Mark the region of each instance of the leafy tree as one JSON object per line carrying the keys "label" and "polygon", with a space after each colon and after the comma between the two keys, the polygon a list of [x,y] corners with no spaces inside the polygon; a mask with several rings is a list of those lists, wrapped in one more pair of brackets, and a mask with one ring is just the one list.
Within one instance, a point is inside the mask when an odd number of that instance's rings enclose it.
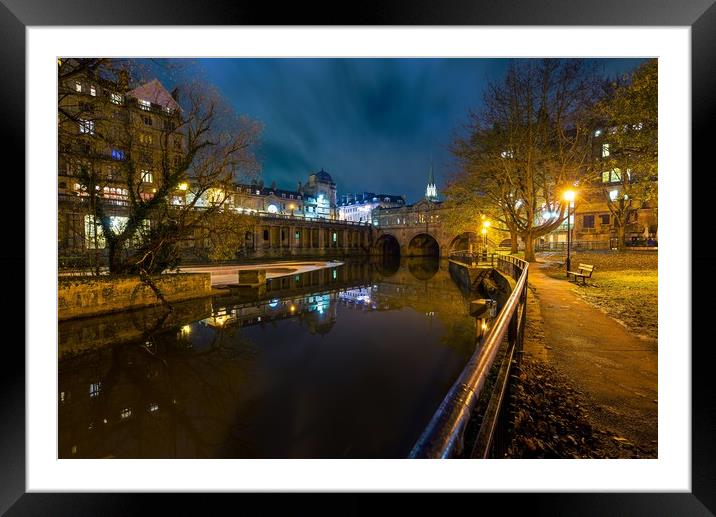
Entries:
{"label": "leafy tree", "polygon": [[[619,248],[624,248],[626,226],[638,210],[657,198],[658,160],[658,66],[656,58],[643,64],[629,76],[607,85],[605,97],[595,107],[596,120],[604,127],[606,147],[602,155],[595,182],[601,185],[602,194],[613,216],[617,227]],[[602,182],[602,175],[609,175],[610,182]]]}

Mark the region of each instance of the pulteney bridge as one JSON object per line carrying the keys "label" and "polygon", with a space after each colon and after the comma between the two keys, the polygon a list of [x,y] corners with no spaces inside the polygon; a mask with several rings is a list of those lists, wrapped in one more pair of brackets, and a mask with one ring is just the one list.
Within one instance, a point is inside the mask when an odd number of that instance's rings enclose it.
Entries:
{"label": "pulteney bridge", "polygon": [[447,257],[451,252],[461,250],[471,250],[478,251],[482,245],[482,240],[478,234],[471,231],[461,232],[445,229],[442,220],[446,209],[439,204],[425,199],[411,206],[376,210],[374,214],[375,223],[371,253],[380,255],[397,254],[404,256],[434,256]]}

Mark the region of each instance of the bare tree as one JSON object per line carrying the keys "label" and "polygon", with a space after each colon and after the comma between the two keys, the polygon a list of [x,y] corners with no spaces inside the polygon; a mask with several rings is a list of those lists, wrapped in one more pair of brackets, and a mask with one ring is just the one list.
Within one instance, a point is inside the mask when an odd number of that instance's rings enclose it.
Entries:
{"label": "bare tree", "polygon": [[[143,99],[129,83],[134,63],[90,59],[86,60],[69,60],[60,66],[59,118],[61,153],[91,218],[85,230],[85,238],[95,242],[95,249],[105,252],[110,274],[138,274],[145,278],[178,265],[183,244],[194,244],[194,235],[211,221],[213,214],[231,209],[230,201],[237,179],[255,176],[260,168],[253,152],[262,128],[259,123],[236,113],[211,86],[197,82],[176,88],[169,97],[159,84],[147,83],[142,88]],[[73,92],[74,77],[92,78]]]}
{"label": "bare tree", "polygon": [[519,235],[525,243],[525,259],[535,261],[534,246],[536,239],[556,229],[564,221],[566,203],[561,199],[562,192],[584,178],[589,166],[589,129],[584,118],[595,94],[593,76],[581,60],[564,60],[546,59],[519,62],[510,67],[504,82],[490,85],[484,97],[483,110],[471,112],[467,135],[457,138],[452,149],[463,169],[453,183],[453,191],[460,193],[455,205],[469,211],[479,206],[490,210],[490,216],[513,234]]}

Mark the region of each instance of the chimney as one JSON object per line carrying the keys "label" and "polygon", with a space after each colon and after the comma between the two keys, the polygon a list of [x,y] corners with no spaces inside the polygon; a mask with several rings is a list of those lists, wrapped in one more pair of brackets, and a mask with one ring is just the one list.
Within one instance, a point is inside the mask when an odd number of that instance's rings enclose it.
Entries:
{"label": "chimney", "polygon": [[178,96],[179,88],[177,87],[173,89],[171,93],[171,97],[176,101]]}

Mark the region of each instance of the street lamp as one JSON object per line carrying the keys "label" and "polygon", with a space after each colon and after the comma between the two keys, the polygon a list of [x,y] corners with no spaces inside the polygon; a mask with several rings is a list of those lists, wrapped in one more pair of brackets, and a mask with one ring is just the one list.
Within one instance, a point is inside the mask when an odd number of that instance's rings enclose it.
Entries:
{"label": "street lamp", "polygon": [[566,265],[567,277],[570,270],[571,270],[570,252],[571,240],[570,217],[570,209],[573,202],[575,198],[575,192],[572,190],[568,190],[564,192],[563,197],[568,203],[567,208],[567,252]]}
{"label": "street lamp", "polygon": [[486,261],[487,259],[487,251],[488,241],[487,237],[488,229],[491,225],[491,221],[484,219],[484,215],[483,217],[482,228],[481,232],[483,236],[483,250],[482,254],[483,256],[483,260]]}

